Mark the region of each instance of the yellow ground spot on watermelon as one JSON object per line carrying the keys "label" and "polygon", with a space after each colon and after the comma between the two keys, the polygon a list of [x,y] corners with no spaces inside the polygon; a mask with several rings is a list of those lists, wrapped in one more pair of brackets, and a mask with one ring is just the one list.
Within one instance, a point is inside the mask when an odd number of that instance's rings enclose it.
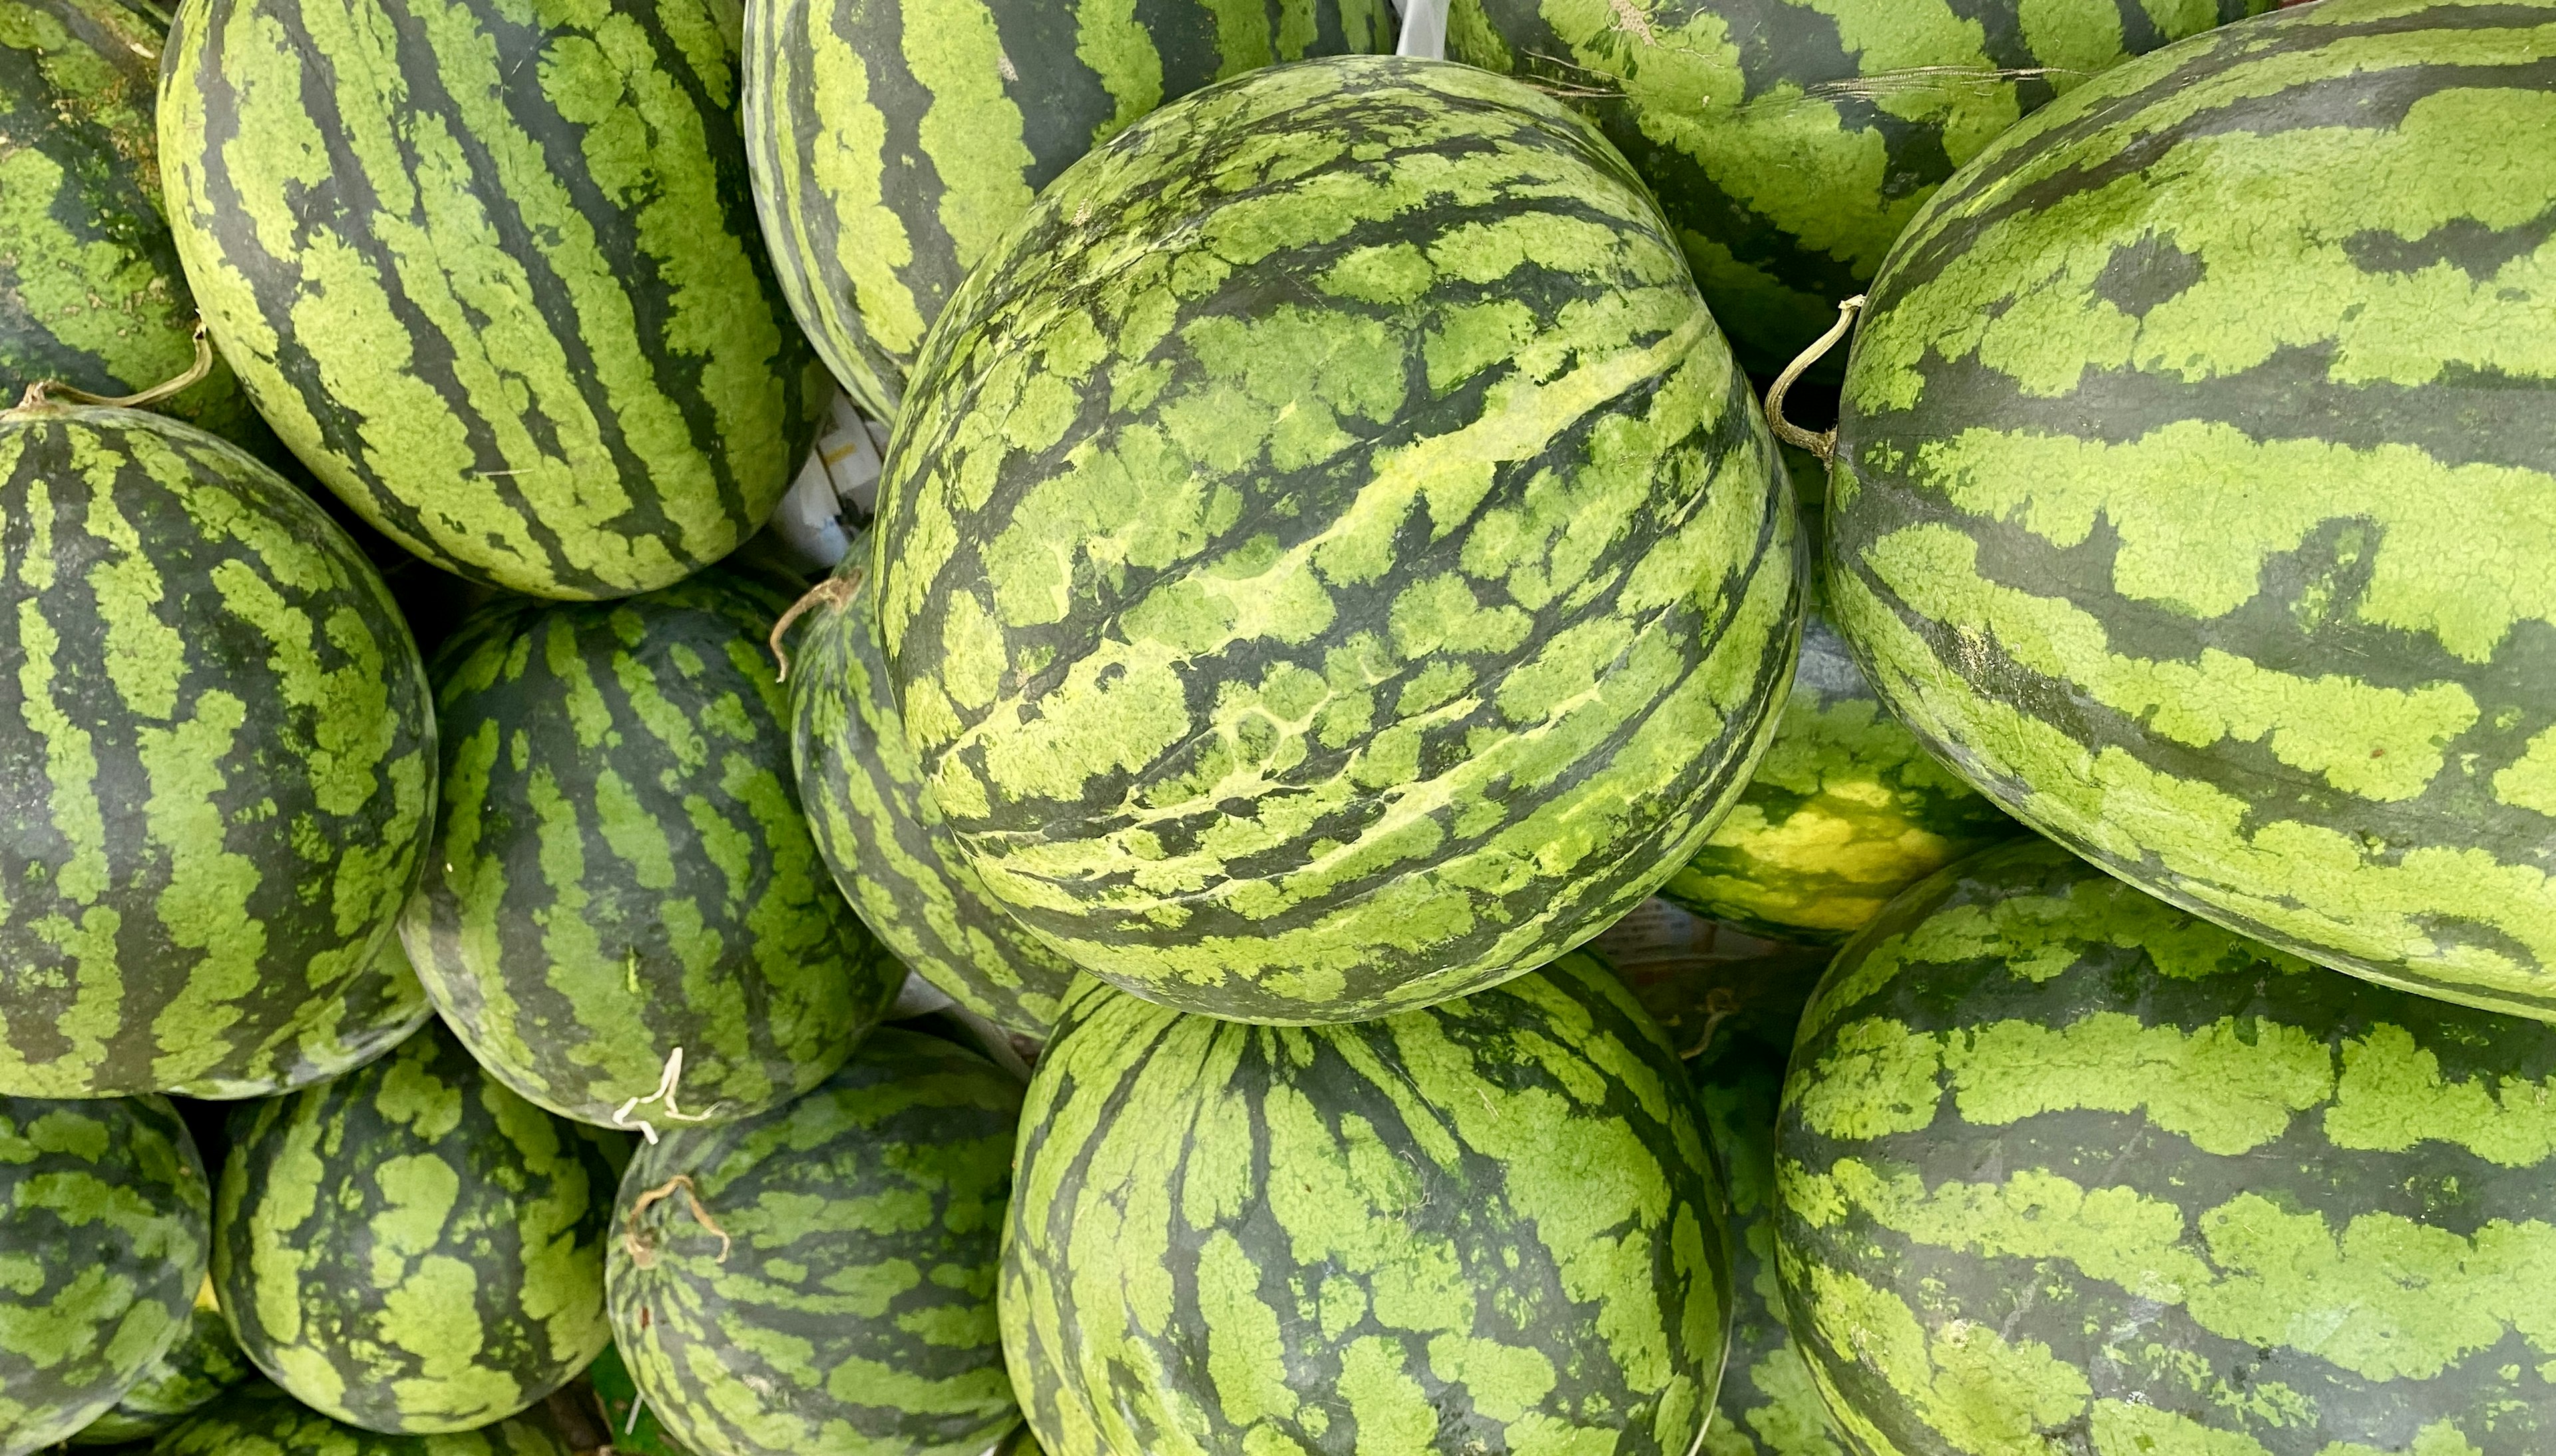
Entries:
{"label": "yellow ground spot on watermelon", "polygon": [[970,270],[1031,203],[1034,191],[1025,179],[1036,163],[1024,139],[1024,115],[1005,88],[1001,43],[992,9],[978,0],[930,0],[905,7],[898,31],[902,52],[913,78],[933,98],[918,122],[917,145],[934,161],[943,184],[937,218],[951,238],[959,269]]}
{"label": "yellow ground spot on watermelon", "polygon": [[[2034,1450],[2044,1435],[2084,1415],[2092,1393],[2083,1372],[2056,1359],[2040,1341],[2009,1342],[1985,1324],[1957,1319],[1930,1332],[1904,1302],[1848,1271],[1812,1265],[1806,1271],[1807,1307],[1796,1305],[1818,1339],[1881,1380],[1955,1449],[1974,1452]],[[1852,1403],[1834,1404],[1853,1432]]]}
{"label": "yellow ground spot on watermelon", "polygon": [[2470,1078],[2452,1082],[2444,1078],[2437,1054],[2419,1045],[2403,1028],[2380,1024],[2342,1044],[2342,1070],[2332,1103],[2323,1113],[2323,1134],[2338,1149],[2401,1152],[2432,1141],[2453,1144],[2503,1167],[2534,1167],[2556,1156],[2556,1085],[2541,1080]]}

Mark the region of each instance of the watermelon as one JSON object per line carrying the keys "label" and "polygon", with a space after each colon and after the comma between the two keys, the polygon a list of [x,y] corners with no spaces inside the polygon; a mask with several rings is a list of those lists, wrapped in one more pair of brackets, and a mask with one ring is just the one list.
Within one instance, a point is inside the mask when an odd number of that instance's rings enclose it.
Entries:
{"label": "watermelon", "polygon": [[254,1382],[239,1388],[153,1446],[153,1456],[598,1456],[575,1447],[551,1422],[536,1415],[516,1416],[474,1431],[450,1434],[385,1434],[349,1426],[311,1409],[265,1382]]}
{"label": "watermelon", "polygon": [[1141,119],[1065,173],[961,288],[930,337],[884,467],[871,588],[893,688],[938,806],[992,894],[1075,962],[1143,996],[1213,1015],[1283,1024],[1371,1018],[1476,990],[1546,962],[1628,910],[1691,854],[1749,776],[1791,672],[1799,599],[1796,523],[1769,435],[1647,192],[1594,127],[1525,85],[1446,61],[1359,56],[1271,67],[1196,92]]}
{"label": "watermelon", "polygon": [[1076,969],[989,896],[934,800],[907,738],[879,652],[869,593],[862,591],[869,552],[857,546],[808,612],[789,649],[793,759],[810,827],[842,895],[900,962],[959,1005],[1010,1031],[1042,1040],[1051,1032],[1060,1000],[1070,988]]}
{"label": "watermelon", "polygon": [[1830,610],[1888,705],[1940,755],[2013,814],[2146,890],[2252,937],[2385,983],[2520,1015],[2556,1018],[2556,5],[2325,0],[2199,37],[2105,74],[1998,139],[1913,222],[1875,286],[1850,361],[1833,476]]}
{"label": "watermelon", "polygon": [[[1927,753],[1917,738],[1885,710],[1844,642],[1822,612],[1822,571],[1815,561],[1794,680],[1773,740],[1733,809],[1701,848],[1657,893],[1699,914],[1778,939],[1810,943],[1839,943],[1871,918],[1899,891],[1968,853],[2018,832],[2014,822]],[[1788,444],[1781,449],[1801,504],[1806,540],[1821,542],[1825,487],[1818,459]]]}
{"label": "watermelon", "polygon": [[383,1055],[413,1034],[435,1015],[433,1009],[396,933],[385,936],[364,970],[345,980],[328,999],[315,1001],[298,1023],[289,1041],[277,1044],[258,1076],[198,1079],[171,1087],[170,1092],[192,1098],[226,1100],[260,1097],[327,1080]]}
{"label": "watermelon", "polygon": [[2214,1456],[2524,1456],[2556,1443],[2555,1340],[2544,1313],[2556,1297],[2556,1148],[2545,1113],[2556,1078],[2556,1028],[2341,977],[2153,899],[2043,841],[2027,840],[1964,861],[1904,896],[1844,950],[1808,1010],[1784,1091],[1778,1138],[1777,1269],[1799,1345],[1855,1451],[1937,1456],[1987,1451],[2189,1452]]}
{"label": "watermelon", "polygon": [[243,1108],[215,1200],[211,1270],[219,1301],[248,1357],[270,1378],[317,1410],[374,1431],[419,1434],[472,1430],[524,1410],[580,1373],[609,1339],[602,1307],[603,1253],[614,1168],[604,1144],[621,1136],[552,1118],[484,1073],[450,1034],[436,1025],[382,1059],[328,1083]]}
{"label": "watermelon", "polygon": [[1134,0],[1088,9],[1028,0],[958,0],[912,7],[859,0],[749,0],[745,7],[744,125],[759,216],[790,305],[846,392],[878,420],[895,421],[921,339],[966,275],[1064,168],[1152,108],[1220,78],[1277,61],[1393,49],[1393,22],[1386,0],[1294,0],[1283,6],[1237,6],[1214,0]]}
{"label": "watermelon", "polygon": [[641,1397],[616,1345],[608,1345],[586,1373],[586,1379],[599,1402],[616,1456],[694,1456],[671,1438]]}
{"label": "watermelon", "polygon": [[833,891],[802,814],[789,759],[788,704],[764,643],[789,596],[756,578],[720,568],[632,599],[592,605],[502,599],[466,621],[436,659],[445,801],[434,855],[402,921],[402,934],[440,1013],[491,1074],[550,1112],[605,1127],[753,1116],[821,1083],[892,1003],[905,976]]}
{"label": "watermelon", "polygon": [[1256,1027],[1175,1012],[1088,982],[1076,992],[1030,1085],[1001,1269],[1001,1330],[1015,1385],[1038,1440],[1053,1456],[1202,1456],[1206,1453],[1689,1456],[1712,1409],[1733,1304],[1725,1196],[1683,1067],[1661,1031],[1596,957],[1580,951],[1489,991],[1379,1021],[1303,1029]]}
{"label": "watermelon", "polygon": [[186,1332],[191,1300],[203,1277],[207,1255],[209,1193],[199,1154],[173,1107],[162,1097],[64,1101],[0,1095],[0,1285],[9,1297],[0,1312],[0,1456],[22,1456],[73,1435],[116,1403]]}
{"label": "watermelon", "polygon": [[208,1274],[200,1284],[184,1328],[166,1352],[149,1366],[113,1406],[68,1439],[71,1446],[87,1447],[151,1441],[253,1374],[217,1305]]}
{"label": "watermelon", "polygon": [[1600,124],[1657,192],[1711,306],[1751,373],[1774,374],[1831,324],[1838,302],[1866,288],[1898,233],[1951,174],[2021,117],[2100,71],[2195,32],[2275,7],[2272,0],[1452,0],[1448,37],[1451,58],[1531,79],[1575,100]]}
{"label": "watermelon", "polygon": [[341,1069],[416,1024],[417,999],[377,957],[420,865],[434,814],[435,722],[419,654],[377,572],[317,505],[236,447],[165,417],[125,410],[51,405],[0,414],[0,721],[13,725],[0,796],[0,1094],[58,1097],[113,1096],[176,1089],[228,1098],[272,1093]]}
{"label": "watermelon", "polygon": [[736,104],[738,42],[733,9],[711,0],[566,9],[529,0],[474,0],[430,12],[376,0],[206,0],[187,6],[171,37],[158,128],[178,254],[212,336],[277,433],[330,489],[391,538],[440,566],[512,590],[560,598],[614,598],[670,583],[726,554],[761,525],[794,476],[831,394],[818,359],[792,324],[755,229]]}
{"label": "watermelon", "polygon": [[995,1274],[1022,1086],[975,1053],[939,1038],[894,1027],[880,1031],[823,1086],[784,1108],[741,1123],[676,1131],[639,1153],[621,1181],[606,1278],[613,1332],[647,1407],[676,1441],[699,1456],[801,1456],[822,1451],[901,1456],[978,1456],[1019,1421],[995,1319]]}

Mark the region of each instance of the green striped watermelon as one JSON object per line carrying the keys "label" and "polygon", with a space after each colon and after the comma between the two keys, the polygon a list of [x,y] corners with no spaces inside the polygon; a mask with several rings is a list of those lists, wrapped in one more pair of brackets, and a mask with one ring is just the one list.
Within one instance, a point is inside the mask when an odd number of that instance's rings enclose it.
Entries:
{"label": "green striped watermelon", "polygon": [[678,1130],[639,1153],[621,1182],[606,1279],[613,1330],[648,1408],[678,1443],[701,1456],[799,1456],[827,1451],[878,1456],[979,1456],[1019,1421],[995,1319],[995,1274],[1022,1086],[980,1056],[939,1038],[892,1027],[876,1032],[826,1084],[783,1109],[724,1127]]}
{"label": "green striped watermelon", "polygon": [[2198,1456],[2535,1456],[2556,1443],[2556,1029],[2338,976],[2147,897],[2042,840],[1987,850],[1911,891],[1844,950],[1806,1015],[1785,1090],[1778,1139],[1778,1270],[1798,1339],[1855,1451],[1925,1456],[1985,1452],[2194,1453]]}
{"label": "green striped watermelon", "polygon": [[2244,933],[2379,981],[2499,1010],[2556,1018],[2556,4],[2326,0],[2184,42],[2092,81],[1998,140],[1913,223],[1882,273],[1853,351],[1837,440],[1830,608],[1889,705],[1949,762],[2017,816],[2139,886]]}
{"label": "green striped watermelon", "polygon": [[254,1374],[218,1306],[208,1274],[199,1286],[185,1326],[175,1342],[110,1408],[68,1439],[71,1446],[91,1447],[150,1441]]}
{"label": "green striped watermelon", "polygon": [[182,424],[142,412],[53,406],[0,413],[0,720],[12,728],[0,786],[0,1093],[96,1097],[176,1088],[224,1098],[270,1093],[343,1069],[416,1024],[417,998],[380,954],[433,827],[435,725],[419,654],[377,572],[317,505],[237,448]]}
{"label": "green striped watermelon", "polygon": [[1727,1046],[1718,1041],[1709,1060],[1700,1056],[1695,1075],[1698,1099],[1727,1177],[1732,1210],[1734,1312],[1730,1343],[1713,1420],[1697,1456],[1847,1456],[1852,1449],[1830,1415],[1803,1356],[1786,1327],[1774,1244],[1777,1225],[1775,1132],[1787,1048],[1734,1037]]}
{"label": "green striped watermelon", "polygon": [[802,813],[789,759],[788,704],[764,642],[790,597],[753,577],[720,568],[629,600],[585,605],[503,599],[471,617],[437,656],[445,801],[436,847],[401,929],[436,1007],[484,1066],[520,1094],[556,1114],[602,1126],[752,1116],[820,1084],[893,1002],[904,977],[831,888]]}
{"label": "green striped watermelon", "polygon": [[615,1456],[695,1456],[673,1440],[641,1397],[617,1346],[609,1344],[585,1374],[604,1415]]}
{"label": "green striped watermelon", "polygon": [[551,1117],[484,1073],[447,1031],[436,1025],[381,1060],[328,1083],[244,1109],[217,1189],[211,1269],[219,1301],[250,1360],[302,1401],[338,1419],[381,1432],[434,1433],[471,1430],[523,1410],[576,1376],[609,1340],[603,1309],[603,1250],[615,1171],[605,1133]]}
{"label": "green striped watermelon", "polygon": [[349,1426],[309,1408],[265,1382],[253,1382],[236,1390],[153,1446],[151,1456],[599,1456],[574,1446],[553,1423],[534,1413],[510,1418],[477,1430],[447,1434],[385,1434]]}
{"label": "green striped watermelon", "polygon": [[1444,61],[1347,57],[1263,69],[1193,94],[1138,121],[1064,174],[961,290],[932,334],[885,465],[871,588],[900,707],[940,808],[992,894],[1076,962],[1149,998],[1217,1015],[1284,1024],[1369,1018],[1478,989],[1547,961],[1630,909],[1691,854],[1748,776],[1791,671],[1799,600],[1795,520],[1769,435],[1647,192],[1593,127],[1523,84]]}
{"label": "green striped watermelon", "polygon": [[870,553],[858,543],[832,578],[835,585],[805,617],[789,648],[793,756],[808,823],[839,889],[872,931],[903,964],[963,1007],[1010,1031],[1044,1040],[1075,974],[1074,966],[989,896],[931,795],[893,698],[877,643],[870,594],[860,589]]}
{"label": "green striped watermelon", "polygon": [[1703,292],[1748,370],[1773,374],[1830,326],[1839,301],[1865,289],[1898,233],[1945,179],[2018,119],[2097,72],[2198,31],[2273,8],[2277,0],[1452,0],[1449,56],[1534,80],[1580,102],[1653,186],[1692,263]]}
{"label": "green striped watermelon", "polygon": [[1580,952],[1473,996],[1363,1024],[1297,1029],[1245,1026],[1156,1007],[1095,984],[1078,989],[1030,1086],[1003,1256],[1002,1333],[1015,1385],[1039,1441],[1056,1456],[1689,1456],[1713,1407],[1732,1306],[1725,1200],[1684,1070],[1659,1030],[1596,957]]}
{"label": "green striped watermelon", "polygon": [[444,567],[518,591],[567,598],[618,597],[669,583],[726,554],[760,526],[795,474],[829,397],[821,365],[791,322],[754,226],[737,105],[736,11],[710,0],[563,8],[530,0],[481,0],[425,10],[383,0],[201,0],[187,7],[173,33],[158,126],[177,249],[213,336],[275,430],[329,488],[401,545]]}
{"label": "green striped watermelon", "polygon": [[172,1106],[162,1097],[66,1101],[0,1095],[0,1456],[22,1456],[72,1436],[115,1404],[185,1333],[192,1295],[203,1279],[208,1244],[208,1187],[194,1144]]}
{"label": "green striped watermelon", "polygon": [[1065,167],[1159,104],[1247,69],[1319,56],[1392,50],[1394,25],[1385,0],[1290,0],[1281,6],[1213,0],[1136,0],[1085,8],[1030,0],[929,0],[905,5],[863,0],[751,0],[745,5],[744,127],[765,238],[794,311],[845,390],[878,420],[894,422],[923,336],[967,274]]}

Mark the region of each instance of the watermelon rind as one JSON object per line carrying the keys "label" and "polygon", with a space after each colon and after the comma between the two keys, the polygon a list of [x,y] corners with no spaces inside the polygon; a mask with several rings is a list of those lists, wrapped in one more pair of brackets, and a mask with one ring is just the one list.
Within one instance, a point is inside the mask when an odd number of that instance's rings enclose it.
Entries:
{"label": "watermelon rind", "polygon": [[153,1445],[152,1456],[600,1456],[574,1448],[561,1432],[537,1413],[512,1417],[471,1431],[437,1434],[387,1434],[347,1425],[305,1405],[267,1382],[255,1381],[239,1387]]}
{"label": "watermelon rind", "polygon": [[208,1274],[200,1283],[184,1330],[160,1358],[152,1363],[113,1405],[68,1439],[72,1447],[92,1447],[151,1441],[255,1373],[246,1360],[219,1309]]}

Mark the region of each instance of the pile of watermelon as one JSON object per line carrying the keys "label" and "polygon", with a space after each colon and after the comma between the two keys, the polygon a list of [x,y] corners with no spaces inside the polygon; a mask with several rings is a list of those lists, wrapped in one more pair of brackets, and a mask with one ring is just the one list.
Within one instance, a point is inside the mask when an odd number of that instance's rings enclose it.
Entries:
{"label": "pile of watermelon", "polygon": [[2556,1414],[2556,0],[0,0],[0,1456],[66,1448],[217,1456],[2545,1456]]}

